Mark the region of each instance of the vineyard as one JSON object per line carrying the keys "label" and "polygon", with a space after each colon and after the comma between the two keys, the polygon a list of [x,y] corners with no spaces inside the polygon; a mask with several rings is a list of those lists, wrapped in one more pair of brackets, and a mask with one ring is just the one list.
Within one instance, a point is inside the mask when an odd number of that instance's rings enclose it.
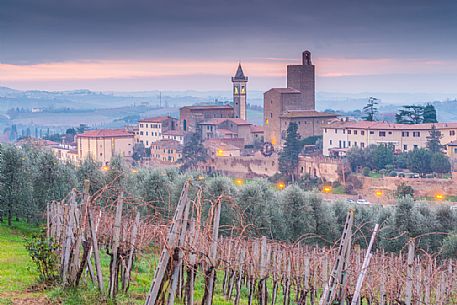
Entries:
{"label": "vineyard", "polygon": [[[416,247],[416,238],[409,239],[401,253],[388,253],[376,249],[376,242],[382,226],[376,225],[367,240],[367,248],[363,249],[353,242],[352,235],[361,228],[354,226],[354,210],[348,212],[342,236],[333,247],[319,247],[301,242],[289,243],[269,240],[265,237],[255,238],[248,237],[245,226],[221,230],[220,219],[223,204],[234,204],[229,196],[222,195],[213,200],[205,199],[201,190],[197,188],[191,191],[192,181],[188,180],[184,185],[172,221],[167,221],[157,213],[146,217],[142,212],[145,204],[111,188],[104,188],[93,195],[89,194],[89,181],[85,183],[83,192],[72,191],[63,201],[49,203],[47,207],[47,235],[59,245],[56,249],[60,262],[60,280],[67,287],[78,287],[82,281],[92,281],[98,288],[101,294],[114,299],[119,291],[128,291],[137,254],[151,247],[162,249],[149,291],[144,297],[145,305],[162,304],[174,304],[177,300],[185,304],[213,304],[216,283],[221,284],[224,298],[235,305],[242,304],[279,304],[279,299],[284,304],[316,304],[322,305],[339,304],[440,305],[457,304],[457,265],[455,261],[441,258],[436,254],[430,254]],[[194,293],[197,276],[204,276],[204,293],[202,298],[196,299]],[[105,252],[110,256],[109,277],[103,276],[100,255]],[[243,287],[248,289],[247,301],[240,298]]]}

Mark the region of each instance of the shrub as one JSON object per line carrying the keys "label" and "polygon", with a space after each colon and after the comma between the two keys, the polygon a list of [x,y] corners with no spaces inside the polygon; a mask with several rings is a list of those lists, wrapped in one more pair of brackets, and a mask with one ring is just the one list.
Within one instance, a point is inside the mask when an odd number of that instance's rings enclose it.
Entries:
{"label": "shrub", "polygon": [[363,176],[368,177],[370,173],[370,168],[368,167],[364,167],[362,171]]}
{"label": "shrub", "polygon": [[401,198],[403,198],[407,196],[413,197],[415,192],[413,188],[411,186],[404,184],[406,183],[401,183],[400,186],[399,184],[395,193],[396,197]]}
{"label": "shrub", "polygon": [[26,241],[26,245],[25,246],[32,260],[35,264],[39,273],[40,280],[44,282],[54,282],[57,280],[59,272],[59,266],[58,268],[59,259],[57,253],[59,246],[57,242],[52,239],[47,238],[45,230],[41,232],[33,235],[30,240]]}
{"label": "shrub", "polygon": [[389,177],[397,177],[397,172],[393,171],[392,170],[389,174]]}

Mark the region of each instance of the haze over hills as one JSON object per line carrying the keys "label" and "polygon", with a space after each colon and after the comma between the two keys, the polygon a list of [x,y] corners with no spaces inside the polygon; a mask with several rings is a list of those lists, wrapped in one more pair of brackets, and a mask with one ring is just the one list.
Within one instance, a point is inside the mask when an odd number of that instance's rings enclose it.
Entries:
{"label": "haze over hills", "polygon": [[[159,90],[126,92],[118,91],[108,91],[98,92],[85,89],[64,91],[18,90],[6,87],[0,87],[0,126],[2,130],[16,124],[22,128],[42,127],[49,128],[66,128],[84,123],[94,127],[117,127],[142,117],[166,114],[175,116],[179,115],[179,107],[200,103],[228,103],[232,101],[232,93],[227,90],[197,91],[193,90],[173,91],[157,91]],[[364,108],[369,97],[373,96],[381,100],[379,107],[381,113],[395,113],[401,105],[412,104],[423,104],[431,102],[436,106],[439,121],[457,121],[457,107],[456,94],[426,94],[370,92],[356,93],[318,92],[316,96],[316,103],[317,109],[322,111],[328,109],[346,112]],[[249,90],[248,95],[248,103],[257,106],[263,106],[263,91]],[[261,109],[249,109],[249,119],[252,123],[262,125],[263,115]]]}

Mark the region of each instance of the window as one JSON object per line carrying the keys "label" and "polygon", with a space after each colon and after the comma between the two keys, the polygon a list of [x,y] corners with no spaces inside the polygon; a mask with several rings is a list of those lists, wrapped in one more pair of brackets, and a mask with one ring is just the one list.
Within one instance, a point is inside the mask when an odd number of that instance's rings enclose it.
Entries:
{"label": "window", "polygon": [[351,130],[349,130],[348,129],[347,134],[351,134]]}
{"label": "window", "polygon": [[402,133],[402,137],[409,137],[409,132],[407,132],[403,131]]}
{"label": "window", "polygon": [[148,128],[148,124],[146,124],[145,127]]}
{"label": "window", "polygon": [[454,148],[454,153],[457,154],[457,148]]}
{"label": "window", "polygon": [[362,149],[363,147],[364,149],[365,145],[362,141],[360,144]]}
{"label": "window", "polygon": [[408,150],[408,146],[407,145],[403,145],[403,150],[406,151]]}
{"label": "window", "polygon": [[385,137],[386,135],[385,131],[380,131],[379,134],[380,137]]}
{"label": "window", "polygon": [[354,135],[357,135],[357,132],[359,131],[355,130],[354,131]]}
{"label": "window", "polygon": [[370,131],[370,134],[374,134],[374,131]]}
{"label": "window", "polygon": [[388,134],[391,135],[392,133],[393,132],[389,131]]}
{"label": "window", "polygon": [[351,141],[348,141],[348,147],[351,147]]}
{"label": "window", "polygon": [[414,149],[418,149],[418,145],[414,145]]}
{"label": "window", "polygon": [[335,134],[337,134],[337,129],[335,129]]}
{"label": "window", "polygon": [[146,131],[146,137],[148,135],[148,131]]}
{"label": "window", "polygon": [[329,140],[329,145],[332,145],[332,140]]}
{"label": "window", "polygon": [[357,147],[357,142],[355,140],[354,145],[355,146]]}
{"label": "window", "polygon": [[324,132],[327,133],[327,128],[326,129],[325,127]]}
{"label": "window", "polygon": [[342,142],[343,141],[339,140],[339,148],[342,148]]}
{"label": "window", "polygon": [[140,131],[140,135],[143,135],[143,131]]}
{"label": "window", "polygon": [[343,128],[343,134],[347,133],[346,132],[345,128],[344,130]]}
{"label": "window", "polygon": [[365,133],[365,131],[361,131],[361,135],[364,135]]}
{"label": "window", "polygon": [[454,136],[455,134],[455,130],[451,130],[450,132],[450,136]]}
{"label": "window", "polygon": [[270,113],[270,118],[272,118],[272,113]]}
{"label": "window", "polygon": [[420,132],[413,132],[413,137],[420,137]]}
{"label": "window", "polygon": [[343,141],[343,148],[346,148],[346,141]]}

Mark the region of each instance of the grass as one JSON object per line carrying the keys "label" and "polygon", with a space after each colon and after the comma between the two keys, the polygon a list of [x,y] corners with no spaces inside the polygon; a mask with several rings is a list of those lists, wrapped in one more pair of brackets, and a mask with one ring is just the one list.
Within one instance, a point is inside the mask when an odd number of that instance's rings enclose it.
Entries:
{"label": "grass", "polygon": [[30,225],[24,222],[13,222],[12,226],[8,227],[5,223],[0,223],[0,294],[7,292],[11,292],[25,289],[34,283],[38,275],[34,268],[34,266],[24,246],[25,238],[29,237],[34,233],[39,231],[38,227]]}
{"label": "grass", "polygon": [[[31,287],[37,286],[38,274],[24,246],[26,238],[39,231],[39,227],[30,225],[24,222],[14,222],[10,228],[4,223],[0,223],[0,304],[13,304],[15,300],[20,299],[27,304],[33,299],[38,300],[43,299],[54,304],[76,305],[85,304],[144,304],[145,296],[149,290],[159,255],[155,252],[149,252],[140,254],[134,266],[131,282],[128,294],[119,293],[116,302],[100,295],[97,289],[89,280],[81,285],[79,289],[71,289],[58,286],[45,290],[31,292]],[[221,282],[223,277],[223,272],[218,272],[214,300],[214,304],[223,305],[233,305],[233,300],[226,301],[223,295]],[[204,279],[200,271],[196,280],[194,298],[197,304],[202,299],[204,291]],[[101,254],[106,292],[108,283],[109,257],[105,254]],[[241,304],[247,304],[248,289],[242,286]],[[278,293],[278,305],[281,301],[283,296]],[[181,300],[176,300],[176,304],[182,305]],[[38,302],[29,304],[42,304]]]}

